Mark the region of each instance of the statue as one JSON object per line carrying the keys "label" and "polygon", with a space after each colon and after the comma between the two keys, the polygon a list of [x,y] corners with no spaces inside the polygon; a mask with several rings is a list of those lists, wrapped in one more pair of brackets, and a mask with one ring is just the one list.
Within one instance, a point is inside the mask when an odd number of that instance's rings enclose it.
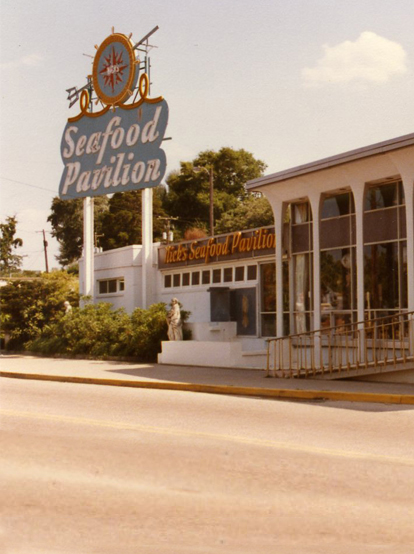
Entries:
{"label": "statue", "polygon": [[181,317],[180,308],[178,299],[174,298],[171,301],[171,308],[167,315],[168,331],[168,338],[172,341],[183,340],[182,322]]}

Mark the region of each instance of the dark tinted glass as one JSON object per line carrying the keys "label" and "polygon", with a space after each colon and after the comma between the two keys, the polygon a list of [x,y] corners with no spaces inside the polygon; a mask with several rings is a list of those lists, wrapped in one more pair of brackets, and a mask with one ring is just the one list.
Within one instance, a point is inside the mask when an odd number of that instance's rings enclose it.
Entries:
{"label": "dark tinted glass", "polygon": [[399,294],[398,247],[398,242],[364,246],[364,267],[365,295],[366,309],[370,310],[375,309],[395,309],[399,307]]}
{"label": "dark tinted glass", "polygon": [[367,191],[365,199],[365,211],[374,210],[384,208],[392,207],[398,205],[399,201],[398,196],[398,183],[392,183],[383,185],[370,187]]}
{"label": "dark tinted glass", "polygon": [[108,292],[108,282],[106,281],[99,281],[99,294],[104,294]]}
{"label": "dark tinted glass", "polygon": [[213,272],[213,283],[220,283],[221,281],[221,269],[214,269]]}
{"label": "dark tinted glass", "polygon": [[243,281],[244,279],[244,267],[236,267],[235,270],[235,281]]}
{"label": "dark tinted glass", "polygon": [[345,193],[325,198],[323,204],[321,218],[324,219],[328,218],[341,216],[350,214],[352,206],[351,204],[350,193]]}
{"label": "dark tinted glass", "polygon": [[257,266],[255,265],[251,265],[247,267],[247,279],[250,280],[256,280],[257,278]]}
{"label": "dark tinted glass", "polygon": [[210,271],[208,270],[202,272],[202,284],[209,284],[210,282]]}
{"label": "dark tinted glass", "polygon": [[113,293],[117,292],[117,281],[115,280],[109,280],[108,283],[108,291],[109,293]]}
{"label": "dark tinted glass", "polygon": [[233,272],[232,268],[225,268],[224,271],[224,282],[231,282],[233,279]]}

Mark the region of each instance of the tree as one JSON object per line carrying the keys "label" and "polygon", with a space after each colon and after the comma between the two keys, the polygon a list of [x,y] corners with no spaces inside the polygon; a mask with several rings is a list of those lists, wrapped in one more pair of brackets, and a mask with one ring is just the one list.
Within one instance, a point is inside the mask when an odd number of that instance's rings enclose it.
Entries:
{"label": "tree", "polygon": [[216,229],[217,234],[228,233],[244,229],[256,228],[265,226],[274,225],[274,217],[272,209],[268,201],[265,197],[258,197],[250,195],[240,201],[236,208],[223,214],[220,220],[217,222]]}
{"label": "tree", "polygon": [[183,233],[188,227],[198,227],[204,230],[208,229],[209,213],[209,170],[213,169],[214,185],[214,215],[217,223],[226,212],[236,209],[240,202],[248,196],[245,187],[247,181],[262,176],[267,165],[262,161],[255,159],[253,155],[243,149],[237,150],[227,147],[223,147],[217,152],[211,150],[203,151],[191,162],[181,162],[181,171],[173,172],[167,177],[168,191],[164,201],[164,207],[168,214],[179,219],[177,225]]}
{"label": "tree", "polygon": [[[83,199],[79,198],[70,200],[62,200],[57,197],[52,200],[51,213],[48,219],[52,226],[52,236],[58,240],[60,247],[60,253],[57,259],[62,266],[66,266],[78,260],[81,256],[83,244]],[[94,212],[95,232],[101,235],[102,218],[107,209],[109,199],[105,196],[101,196],[94,199]]]}
{"label": "tree", "polygon": [[[104,235],[99,239],[99,244],[105,250],[117,248],[133,244],[141,244],[142,240],[142,191],[129,191],[121,193],[115,193],[110,199],[108,203],[108,209],[102,218],[101,234]],[[162,199],[164,192],[164,187],[155,187],[153,197],[153,216],[154,240],[162,238],[163,226],[162,220],[157,218],[166,216],[165,212],[162,206]]]}
{"label": "tree", "polygon": [[58,240],[60,253],[57,259],[63,267],[77,260],[81,256],[82,242],[82,199],[62,200],[57,197],[52,200],[51,213],[48,218],[48,222],[50,222],[52,227],[52,236]]}
{"label": "tree", "polygon": [[[106,196],[99,196],[94,199],[94,226],[97,245],[102,246],[104,250],[122,247],[128,245],[141,243],[141,199],[142,191],[128,191],[123,193],[116,193],[110,198]],[[52,226],[52,234],[60,244],[60,253],[57,259],[62,266],[66,267],[81,258],[83,243],[83,199],[61,200],[57,197],[52,200],[51,212],[48,219]],[[165,192],[165,187],[155,187],[154,192],[153,208],[154,218],[154,240],[160,239],[163,231],[163,221],[156,218],[166,215],[162,205],[162,199]]]}
{"label": "tree", "polygon": [[10,348],[22,348],[28,340],[32,340],[40,335],[45,326],[54,322],[64,315],[64,302],[68,300],[73,307],[78,305],[78,279],[62,271],[49,273],[45,273],[36,278],[17,279],[10,282],[2,288],[2,293],[0,298],[1,312],[1,324],[2,332],[10,334]]}
{"label": "tree", "polygon": [[13,253],[14,249],[21,247],[23,243],[22,239],[15,237],[17,222],[17,220],[15,216],[6,218],[6,223],[1,223],[0,226],[0,270],[8,272],[8,271],[18,269],[22,262],[22,256]]}

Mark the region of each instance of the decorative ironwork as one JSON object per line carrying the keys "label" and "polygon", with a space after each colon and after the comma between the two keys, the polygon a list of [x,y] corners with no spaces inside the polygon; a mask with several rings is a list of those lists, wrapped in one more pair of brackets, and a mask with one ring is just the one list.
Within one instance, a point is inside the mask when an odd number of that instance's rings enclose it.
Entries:
{"label": "decorative ironwork", "polygon": [[391,366],[403,369],[409,363],[414,365],[414,312],[406,312],[389,316],[292,335],[285,337],[268,339],[266,376],[286,378],[329,377],[345,377],[350,374],[354,375],[380,372]]}
{"label": "decorative ironwork", "polygon": [[[137,88],[142,98],[142,90],[141,85],[137,87],[138,72],[142,69],[147,78],[146,89],[146,97],[149,93],[150,81],[150,70],[151,66],[148,54],[155,46],[149,44],[149,38],[160,28],[156,26],[140,40],[134,44],[131,39],[132,33],[127,36],[116,32],[112,27],[112,34],[107,37],[99,47],[95,45],[97,51],[95,56],[87,56],[93,58],[92,75],[87,76],[88,83],[81,87],[70,87],[66,90],[68,94],[69,108],[83,98],[81,94],[84,90],[89,94],[88,99],[91,105],[93,100],[113,108],[118,105],[123,104],[131,97]],[[143,52],[143,61],[136,57],[136,52]],[[95,91],[96,98],[92,98]],[[135,103],[136,97],[132,102]]]}

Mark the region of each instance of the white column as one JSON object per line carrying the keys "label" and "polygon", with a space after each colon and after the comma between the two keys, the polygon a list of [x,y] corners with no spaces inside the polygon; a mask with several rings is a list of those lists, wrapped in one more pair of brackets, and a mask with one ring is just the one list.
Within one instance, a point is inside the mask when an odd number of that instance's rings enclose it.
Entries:
{"label": "white column", "polygon": [[[321,196],[318,192],[317,194],[311,194],[309,198],[312,211],[312,237],[313,259],[313,330],[317,331],[321,329],[321,288],[320,265],[320,200]],[[314,338],[314,361],[315,367],[319,367],[321,358],[321,338],[320,333],[315,333]]]}
{"label": "white column", "polygon": [[83,232],[84,254],[84,294],[90,297],[92,302],[94,302],[94,285],[95,281],[94,276],[94,202],[92,197],[85,197],[83,203]]}
{"label": "white column", "polygon": [[142,191],[142,308],[148,308],[153,301],[153,277],[152,273],[153,259],[153,188],[147,188]]}
{"label": "white column", "polygon": [[404,174],[403,179],[404,192],[406,207],[406,217],[407,239],[407,259],[408,281],[408,311],[410,312],[414,311],[414,181],[414,175],[409,176]]}
{"label": "white column", "polygon": [[356,248],[357,282],[357,320],[361,322],[364,321],[365,301],[364,278],[364,239],[363,235],[364,201],[364,191],[365,187],[364,183],[359,183],[351,186],[354,197],[356,224]]}
{"label": "white column", "polygon": [[357,288],[357,321],[361,323],[358,326],[359,340],[359,352],[358,359],[362,364],[365,360],[365,330],[364,326],[365,312],[365,298],[364,275],[364,202],[365,182],[355,182],[351,187],[354,197],[356,224],[356,254]]}
{"label": "white column", "polygon": [[310,200],[312,211],[313,246],[313,312],[314,310],[313,319],[313,326],[314,330],[319,330],[321,326],[321,290],[320,267],[320,227],[319,223],[320,217],[320,193],[316,195],[311,195]]}
{"label": "white column", "polygon": [[276,204],[272,204],[275,222],[276,248],[275,256],[276,274],[276,333],[277,337],[283,337],[283,258],[283,203],[277,202]]}

